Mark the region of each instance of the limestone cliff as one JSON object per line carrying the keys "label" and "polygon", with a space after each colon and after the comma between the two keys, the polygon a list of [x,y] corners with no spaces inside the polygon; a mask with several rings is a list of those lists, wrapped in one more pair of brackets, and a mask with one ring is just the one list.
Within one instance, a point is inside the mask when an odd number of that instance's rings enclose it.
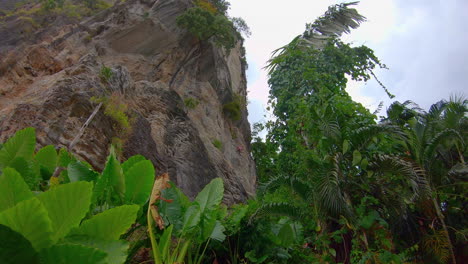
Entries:
{"label": "limestone cliff", "polygon": [[[38,140],[41,145],[68,146],[98,104],[90,98],[103,98],[115,95],[129,108],[128,115],[131,121],[131,129],[123,136],[116,121],[101,108],[72,152],[91,164],[97,169],[102,169],[112,138],[124,137],[123,158],[140,153],[153,161],[158,173],[168,172],[172,180],[192,197],[213,178],[220,177],[225,181],[227,202],[241,201],[254,193],[256,179],[254,163],[250,155],[250,128],[247,119],[245,66],[242,61],[241,44],[228,52],[209,42],[200,42],[191,35],[176,25],[175,18],[193,3],[189,0],[127,0],[88,18],[78,20],[56,15],[47,17],[46,26],[41,26],[19,16],[0,16],[0,142],[4,140],[18,130],[30,126],[37,128]],[[223,110],[223,106],[235,100],[241,101],[241,120],[234,120]],[[107,66],[111,72],[105,80],[102,72]],[[23,8],[37,8],[32,4]],[[11,6],[13,1],[4,1]]]}

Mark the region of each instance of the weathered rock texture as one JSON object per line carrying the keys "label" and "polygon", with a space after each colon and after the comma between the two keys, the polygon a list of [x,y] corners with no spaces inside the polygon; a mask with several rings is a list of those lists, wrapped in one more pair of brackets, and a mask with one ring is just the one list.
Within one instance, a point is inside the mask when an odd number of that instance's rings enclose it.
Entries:
{"label": "weathered rock texture", "polygon": [[[90,98],[116,96],[129,106],[132,123],[131,133],[125,136],[124,158],[137,154],[141,154],[152,160],[159,174],[165,172],[190,196],[194,197],[212,178],[221,177],[225,180],[226,203],[240,201],[253,194],[256,180],[254,163],[250,155],[250,131],[245,104],[241,109],[242,117],[239,121],[231,120],[223,111],[223,105],[231,101],[238,95],[244,101],[246,97],[246,81],[240,46],[228,52],[208,42],[201,43],[176,25],[175,18],[191,5],[191,0],[129,0],[78,23],[62,18],[52,18],[47,28],[34,28],[34,32],[22,33],[19,18],[12,17],[4,20],[0,29],[0,141],[4,141],[17,130],[30,126],[36,128],[40,145],[68,146],[96,106]],[[102,169],[112,138],[122,136],[117,123],[101,110],[96,116],[73,151],[77,155],[91,164],[97,169]],[[99,76],[104,65],[112,69],[112,77],[108,82]],[[185,106],[184,101],[190,98],[200,103],[193,109]],[[222,142],[221,149],[214,146],[214,140]]]}

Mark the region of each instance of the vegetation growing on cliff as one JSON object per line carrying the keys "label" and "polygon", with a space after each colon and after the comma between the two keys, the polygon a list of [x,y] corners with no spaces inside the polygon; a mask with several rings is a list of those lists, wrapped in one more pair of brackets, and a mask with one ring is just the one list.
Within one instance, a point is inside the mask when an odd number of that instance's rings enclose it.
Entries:
{"label": "vegetation growing on cliff", "polygon": [[[279,49],[269,63],[270,105],[275,118],[265,124],[255,125],[259,130],[266,128],[268,133],[265,139],[255,137],[252,148],[260,183],[256,197],[228,208],[222,204],[224,187],[222,179],[213,179],[192,201],[170,181],[168,173],[158,177],[152,162],[139,155],[130,158],[121,164],[113,146],[101,172],[72,154],[73,147],[57,150],[53,145],[36,150],[35,130],[31,128],[22,129],[0,146],[0,263],[214,263],[463,263],[467,249],[467,188],[466,145],[468,124],[467,113],[468,101],[462,97],[437,102],[426,112],[411,101],[393,103],[387,110],[386,116],[380,118],[352,99],[345,89],[349,78],[365,82],[374,76],[375,67],[385,67],[367,46],[354,47],[340,40],[340,35],[358,26],[365,19],[350,7],[355,3],[336,5],[287,45]],[[130,127],[126,105],[113,95],[99,100],[104,106],[103,111],[123,129]],[[200,21],[226,15],[227,1],[200,1],[188,14],[199,15]],[[241,120],[245,102],[235,95],[222,108],[224,114],[234,120]],[[101,77],[105,84],[113,78],[111,68],[102,67]],[[217,139],[212,139],[213,146],[230,154],[230,150]],[[195,108],[199,102],[190,97],[184,100],[186,108]],[[199,25],[197,31],[206,30]]]}
{"label": "vegetation growing on cliff", "polygon": [[234,48],[237,42],[243,38],[240,33],[244,33],[247,37],[250,33],[248,26],[242,18],[228,18],[227,11],[229,8],[229,2],[222,0],[197,0],[194,7],[188,9],[181,15],[177,19],[177,24],[181,27],[186,29],[201,41],[206,41],[211,39],[218,45],[225,48],[227,50]]}

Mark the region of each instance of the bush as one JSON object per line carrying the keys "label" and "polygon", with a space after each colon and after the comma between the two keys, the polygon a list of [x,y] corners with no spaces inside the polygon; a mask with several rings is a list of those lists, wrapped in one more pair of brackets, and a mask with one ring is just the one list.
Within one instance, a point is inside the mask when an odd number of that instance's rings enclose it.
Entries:
{"label": "bush", "polygon": [[103,103],[104,110],[104,114],[109,117],[116,122],[117,126],[115,128],[121,137],[125,142],[125,139],[130,133],[132,129],[131,124],[131,120],[128,114],[127,115],[128,110],[128,106],[123,100],[121,94],[115,93],[108,97],[95,98],[97,97],[91,98],[91,101],[97,103]]}
{"label": "bush", "polygon": [[232,49],[236,43],[236,32],[233,23],[227,19],[224,15],[214,14],[204,8],[199,7],[195,7],[189,9],[177,18],[177,25],[186,29],[201,41],[205,41],[212,38],[217,45],[223,47],[227,50]]}
{"label": "bush", "polygon": [[245,106],[245,103],[239,95],[234,95],[232,101],[227,103],[223,105],[223,111],[225,115],[226,115],[233,120],[236,121],[240,120],[242,118],[241,111],[242,107]]}

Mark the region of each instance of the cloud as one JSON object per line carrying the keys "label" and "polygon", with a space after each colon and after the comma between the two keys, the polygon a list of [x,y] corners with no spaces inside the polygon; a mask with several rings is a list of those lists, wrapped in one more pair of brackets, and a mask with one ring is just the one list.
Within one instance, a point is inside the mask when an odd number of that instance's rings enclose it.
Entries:
{"label": "cloud", "polygon": [[[387,71],[377,71],[378,75],[388,88],[398,97],[394,99],[401,101],[412,100],[426,108],[441,99],[447,99],[453,94],[462,94],[467,92],[468,72],[468,50],[465,45],[468,41],[468,33],[465,29],[466,11],[468,11],[468,2],[452,0],[446,1],[423,1],[417,0],[413,1],[393,0],[395,10],[394,25],[390,27],[385,40],[379,43],[373,43],[369,46],[375,50],[378,57],[391,69]],[[363,89],[363,95],[384,100],[387,107],[391,102],[375,82],[367,86],[370,89]]]}
{"label": "cloud", "polygon": [[[344,36],[343,40],[358,45],[366,45],[374,50],[376,54],[391,70],[375,70],[379,78],[396,96],[395,100],[404,101],[410,99],[426,108],[431,104],[443,98],[447,98],[452,94],[461,94],[465,92],[468,81],[468,50],[465,46],[468,41],[468,33],[465,29],[466,13],[468,9],[468,0],[448,0],[444,1],[430,0],[362,0],[357,7],[358,11],[367,17],[367,21],[349,35]],[[329,6],[343,1],[321,1],[297,0],[286,2],[282,0],[232,0],[230,15],[243,17],[251,28],[252,35],[245,43],[249,65],[248,81],[249,99],[256,104],[249,108],[251,122],[258,117],[257,111],[264,112],[259,108],[266,106],[268,95],[267,75],[263,68],[270,57],[272,51],[286,44],[303,31],[306,23],[312,22],[326,11]],[[391,101],[377,82],[372,80],[365,84],[351,82],[347,89],[353,98],[373,111],[382,100],[387,107]]]}

